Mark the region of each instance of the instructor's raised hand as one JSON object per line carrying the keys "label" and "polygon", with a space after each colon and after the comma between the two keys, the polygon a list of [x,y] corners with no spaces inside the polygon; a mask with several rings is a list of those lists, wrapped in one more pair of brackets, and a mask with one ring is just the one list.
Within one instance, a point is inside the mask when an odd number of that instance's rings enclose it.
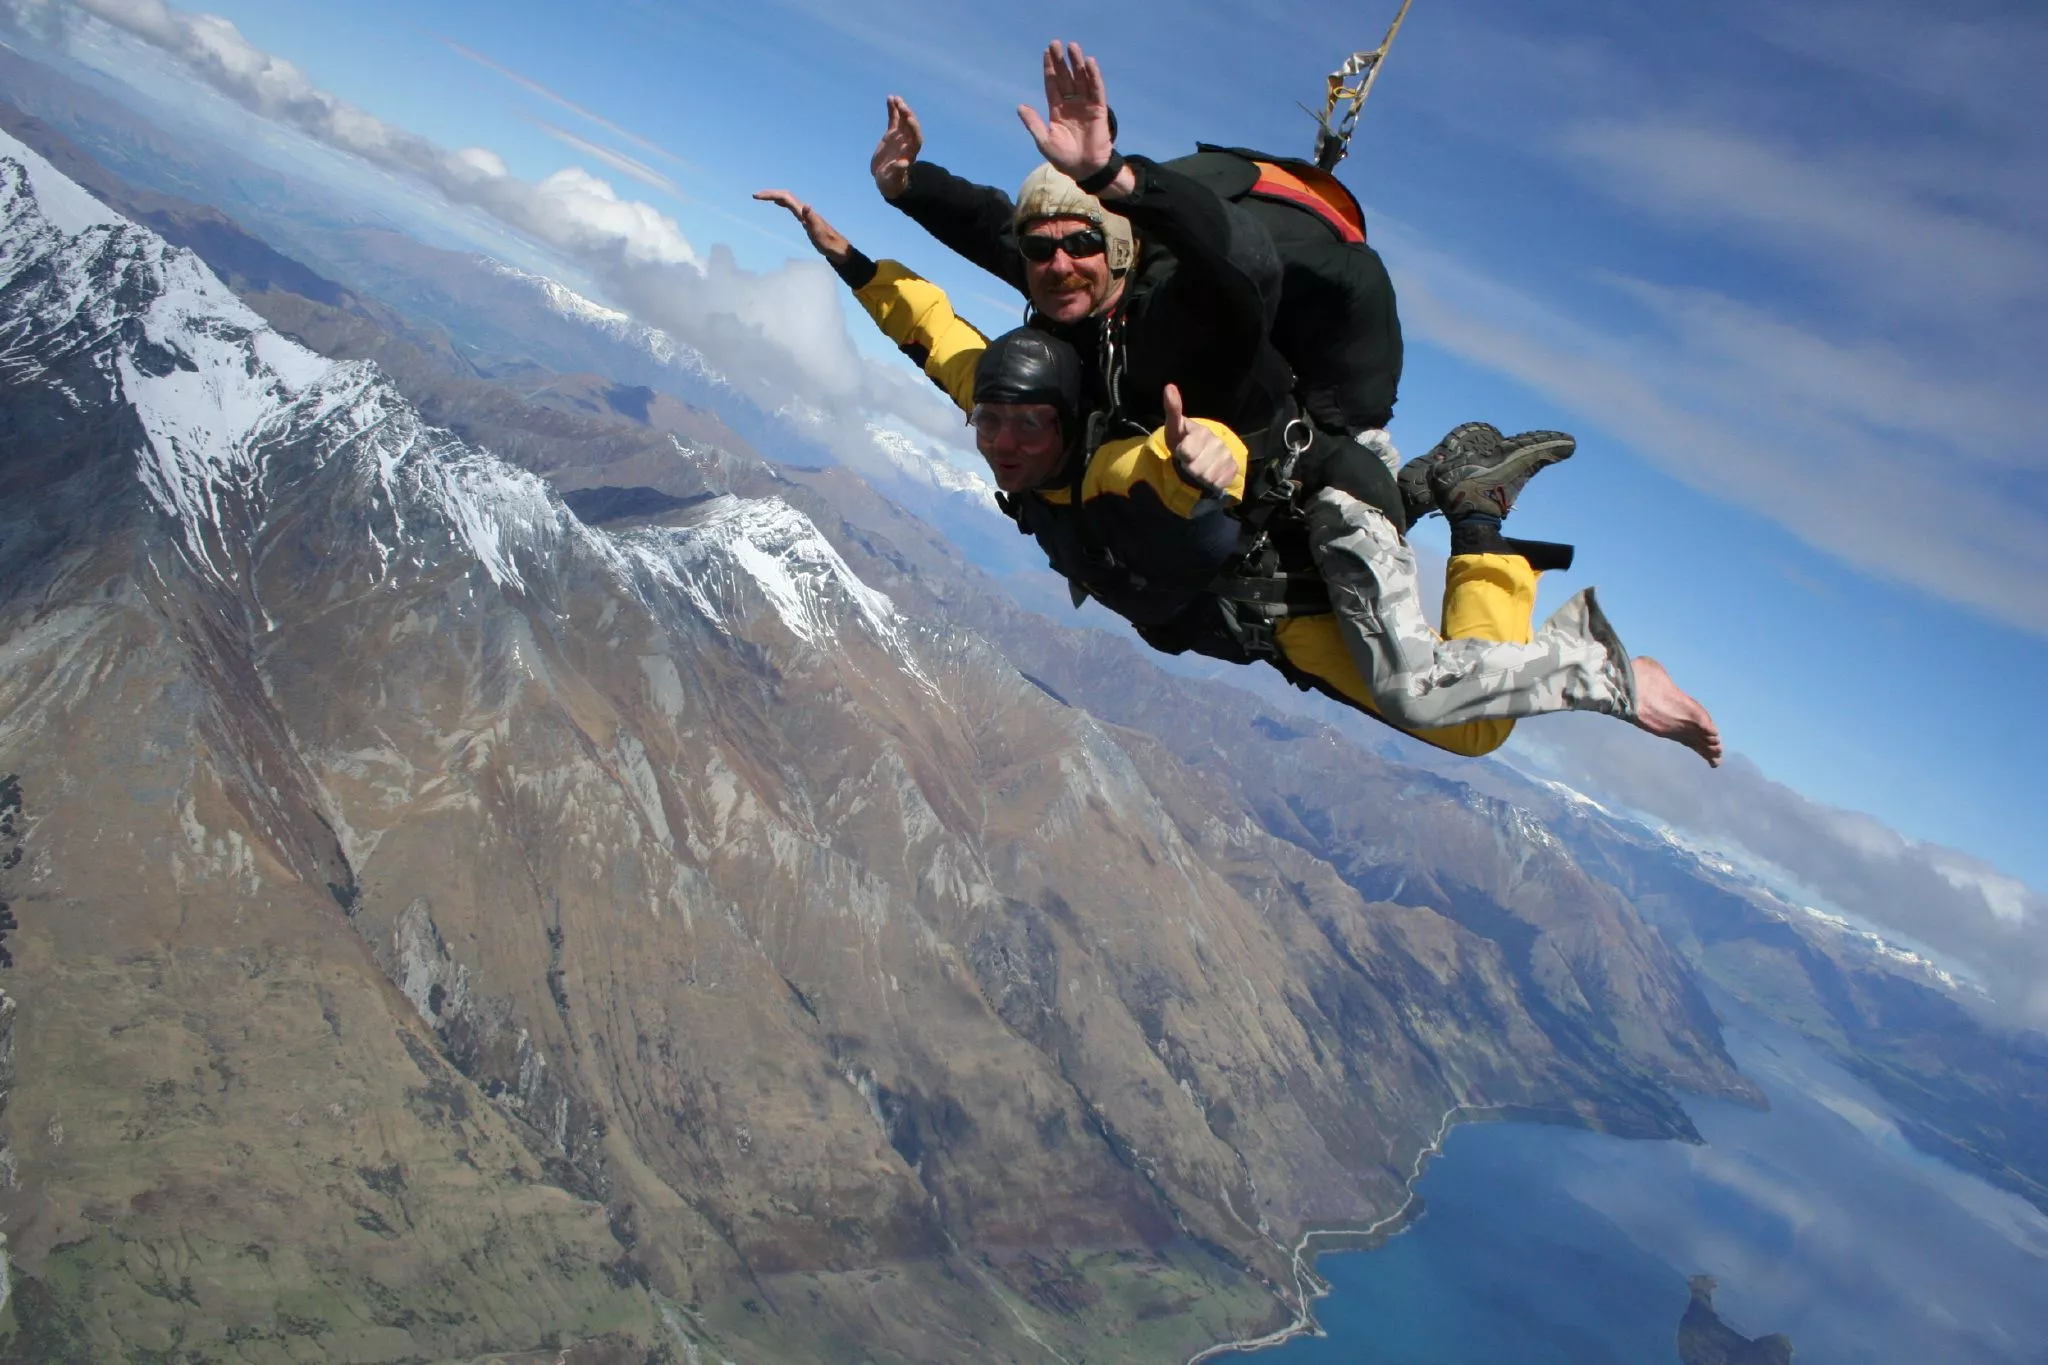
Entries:
{"label": "instructor's raised hand", "polygon": [[[1054,42],[1047,47],[1042,63],[1048,114],[1043,118],[1029,105],[1019,105],[1018,114],[1046,161],[1075,180],[1085,180],[1108,164],[1115,150],[1105,85],[1098,61],[1085,55],[1079,44]],[[1135,185],[1135,177],[1127,169],[1102,193],[1105,198],[1121,197]]]}
{"label": "instructor's raised hand", "polygon": [[923,138],[920,124],[913,110],[900,96],[890,95],[887,100],[888,123],[871,159],[870,169],[877,187],[885,199],[894,200],[902,195],[908,187],[911,168],[921,153]]}

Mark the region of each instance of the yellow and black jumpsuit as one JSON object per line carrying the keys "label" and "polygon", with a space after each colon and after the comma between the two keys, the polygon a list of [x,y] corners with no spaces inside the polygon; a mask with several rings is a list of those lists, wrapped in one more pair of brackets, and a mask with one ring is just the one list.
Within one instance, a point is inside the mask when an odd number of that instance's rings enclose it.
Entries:
{"label": "yellow and black jumpsuit", "polygon": [[[1231,656],[1188,637],[1184,624],[1192,617],[1221,619],[1208,588],[1235,551],[1239,526],[1221,502],[1182,480],[1161,431],[1109,440],[1089,454],[1078,479],[1021,494],[1011,502],[1021,527],[1036,536],[1055,570],[1130,622],[1154,646]],[[857,253],[838,269],[874,322],[965,411],[972,409],[976,366],[988,342],[976,329],[955,314],[943,290],[894,261],[873,262]],[[1538,575],[1520,555],[1457,555],[1449,561],[1442,611],[1444,637],[1529,643]],[[1284,674],[1383,719],[1331,613],[1281,617],[1274,631]],[[1437,747],[1466,756],[1489,753],[1507,740],[1515,721],[1488,718],[1411,734]],[[1197,418],[1228,442],[1241,471],[1228,492],[1240,498],[1249,454],[1243,441],[1225,425]]]}

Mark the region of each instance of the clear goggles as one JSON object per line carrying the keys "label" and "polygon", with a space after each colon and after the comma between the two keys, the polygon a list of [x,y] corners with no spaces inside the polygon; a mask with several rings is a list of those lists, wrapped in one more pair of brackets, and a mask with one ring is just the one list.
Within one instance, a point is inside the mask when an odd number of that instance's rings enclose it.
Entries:
{"label": "clear goggles", "polygon": [[967,423],[981,438],[993,438],[1006,431],[1022,436],[1033,436],[1056,432],[1058,428],[1057,414],[1040,407],[976,404],[967,416]]}

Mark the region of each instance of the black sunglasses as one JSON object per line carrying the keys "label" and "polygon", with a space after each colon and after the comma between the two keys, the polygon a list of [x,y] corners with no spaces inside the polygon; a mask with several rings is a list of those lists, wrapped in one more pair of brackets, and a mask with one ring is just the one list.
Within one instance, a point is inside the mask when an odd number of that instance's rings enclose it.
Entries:
{"label": "black sunglasses", "polygon": [[1042,234],[1024,234],[1017,239],[1018,249],[1026,260],[1036,263],[1049,262],[1058,251],[1064,250],[1070,258],[1081,259],[1102,254],[1106,249],[1106,237],[1100,229],[1091,227],[1071,232],[1063,236],[1054,236]]}

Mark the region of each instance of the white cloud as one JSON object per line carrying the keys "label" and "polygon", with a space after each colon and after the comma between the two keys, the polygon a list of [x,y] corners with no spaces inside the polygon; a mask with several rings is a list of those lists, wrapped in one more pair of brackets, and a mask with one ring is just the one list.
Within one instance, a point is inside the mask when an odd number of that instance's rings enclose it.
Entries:
{"label": "white cloud", "polygon": [[531,119],[532,123],[554,139],[642,183],[678,198],[686,198],[685,192],[672,178],[636,159],[540,119]]}
{"label": "white cloud", "polygon": [[2040,898],[2024,883],[1977,864],[1951,860],[1942,850],[1933,850],[1931,860],[1937,873],[1958,891],[1977,893],[1992,916],[2005,923],[2023,928],[2038,919]]}

